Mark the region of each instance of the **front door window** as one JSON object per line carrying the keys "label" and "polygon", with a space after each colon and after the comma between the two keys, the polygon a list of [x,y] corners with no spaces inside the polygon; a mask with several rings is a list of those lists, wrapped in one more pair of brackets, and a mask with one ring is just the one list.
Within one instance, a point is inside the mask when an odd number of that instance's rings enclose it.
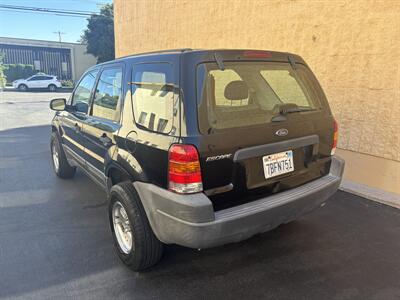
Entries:
{"label": "front door window", "polygon": [[72,98],[72,106],[74,106],[77,112],[86,113],[88,112],[88,110],[90,98],[95,82],[98,71],[94,70],[86,74],[79,83],[75,90],[75,91]]}

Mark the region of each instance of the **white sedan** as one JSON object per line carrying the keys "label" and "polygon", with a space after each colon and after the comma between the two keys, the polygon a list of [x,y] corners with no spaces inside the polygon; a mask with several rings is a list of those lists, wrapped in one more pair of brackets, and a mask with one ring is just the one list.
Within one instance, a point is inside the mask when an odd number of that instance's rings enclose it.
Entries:
{"label": "white sedan", "polygon": [[38,88],[43,89],[47,89],[52,92],[56,91],[58,89],[56,88],[61,88],[61,82],[58,80],[56,76],[41,74],[39,75],[34,75],[26,79],[20,79],[16,80],[12,83],[13,87],[19,90],[20,91],[26,91],[29,89],[34,89]]}

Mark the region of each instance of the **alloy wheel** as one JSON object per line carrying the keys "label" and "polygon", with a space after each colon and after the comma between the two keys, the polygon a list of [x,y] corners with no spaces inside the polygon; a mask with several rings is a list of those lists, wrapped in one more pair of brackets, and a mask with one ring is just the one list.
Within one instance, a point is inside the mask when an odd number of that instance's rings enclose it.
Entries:
{"label": "alloy wheel", "polygon": [[52,156],[54,167],[56,172],[58,172],[59,168],[59,155],[56,147],[54,142],[53,141],[52,148]]}
{"label": "alloy wheel", "polygon": [[117,239],[118,244],[120,248],[125,254],[129,254],[132,250],[134,246],[132,231],[127,213],[125,209],[122,204],[118,201],[116,201],[113,206],[112,213],[112,218],[115,235]]}

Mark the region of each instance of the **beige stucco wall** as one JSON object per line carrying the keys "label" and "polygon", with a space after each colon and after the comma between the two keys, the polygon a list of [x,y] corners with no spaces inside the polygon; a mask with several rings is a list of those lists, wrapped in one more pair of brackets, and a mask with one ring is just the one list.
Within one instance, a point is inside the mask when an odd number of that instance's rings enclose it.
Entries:
{"label": "beige stucco wall", "polygon": [[77,81],[86,70],[90,67],[96,64],[97,64],[97,58],[95,57],[91,54],[86,53],[86,45],[84,44],[71,44],[71,46],[73,53],[73,62],[74,72],[73,70],[74,76],[74,80]]}
{"label": "beige stucco wall", "polygon": [[[365,0],[328,0],[324,1],[286,0],[234,0],[230,1],[216,0],[129,0],[114,0],[115,8],[115,27],[116,55],[121,56],[151,50],[186,47],[195,48],[251,48],[293,52],[301,55],[315,72],[325,91],[340,127],[339,147],[356,154],[347,156],[347,178],[368,184],[375,182],[375,186],[400,194],[400,183],[392,176],[387,176],[388,181],[374,180],[377,176],[368,164],[369,161],[384,161],[395,169],[390,172],[399,172],[400,160],[400,0],[369,1]],[[367,155],[359,155],[357,160],[357,152]],[[374,160],[374,156],[382,159]]]}

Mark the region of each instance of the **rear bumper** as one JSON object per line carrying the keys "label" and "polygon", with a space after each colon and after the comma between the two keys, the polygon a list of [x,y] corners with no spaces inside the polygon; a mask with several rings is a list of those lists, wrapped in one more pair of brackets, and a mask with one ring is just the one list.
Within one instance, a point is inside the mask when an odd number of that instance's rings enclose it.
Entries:
{"label": "rear bumper", "polygon": [[168,244],[176,244],[192,248],[207,248],[243,240],[256,234],[270,230],[283,223],[291,221],[309,212],[318,207],[337,191],[341,181],[344,168],[344,161],[338,157],[333,156],[331,166],[330,173],[323,177],[293,189],[232,208],[214,212],[211,202],[205,194],[180,195],[147,183],[135,182],[134,185],[140,196],[151,226],[159,240]]}

